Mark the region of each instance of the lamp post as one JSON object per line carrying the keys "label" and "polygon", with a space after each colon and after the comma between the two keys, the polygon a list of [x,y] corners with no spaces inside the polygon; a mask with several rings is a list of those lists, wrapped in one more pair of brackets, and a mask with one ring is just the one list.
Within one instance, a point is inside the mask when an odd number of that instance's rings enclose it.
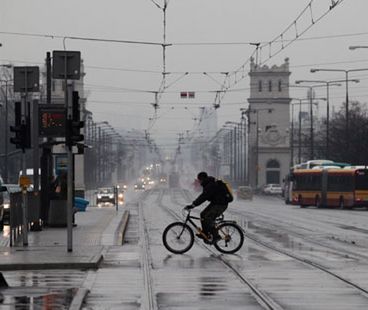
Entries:
{"label": "lamp post", "polygon": [[13,80],[0,80],[0,82],[5,84],[5,112],[4,131],[4,167],[4,182],[8,183],[8,132],[9,128],[8,123],[8,88],[9,84],[7,84]]}
{"label": "lamp post", "polygon": [[[310,112],[310,158],[311,160],[314,159],[314,137],[313,118],[313,87],[311,86],[293,86],[296,87],[303,87],[308,89],[309,90],[309,94]],[[296,83],[297,85],[299,81],[296,81]]]}
{"label": "lamp post", "polygon": [[[326,86],[326,159],[330,158],[329,157],[329,114],[330,116],[329,109],[329,90],[330,86],[340,86],[342,85],[338,83],[340,82],[344,82],[344,80],[325,81],[323,80],[300,80],[296,81],[296,84],[305,83],[312,83],[323,84],[320,86]],[[352,81],[359,82],[359,80],[350,80]],[[311,87],[317,87],[320,85],[315,85]]]}
{"label": "lamp post", "polygon": [[368,71],[368,68],[356,69],[351,69],[347,70],[343,69],[317,69],[313,68],[309,71],[312,73],[323,71],[326,72],[341,72],[345,73],[345,81],[344,79],[346,86],[346,92],[345,113],[345,118],[346,116],[345,125],[345,132],[346,138],[347,150],[349,147],[349,101],[348,84],[350,80],[349,79],[349,73],[351,72]]}
{"label": "lamp post", "polygon": [[[249,126],[252,124],[256,126],[256,131],[255,152],[256,150],[255,159],[255,186],[256,190],[258,188],[259,178],[259,133],[262,131],[259,127],[259,112],[262,111],[268,111],[268,113],[273,113],[271,112],[275,109],[271,108],[261,108],[255,109],[249,108],[247,111],[249,118],[249,113],[255,113],[256,115],[256,121],[254,122],[250,122],[250,120],[248,124]],[[249,163],[247,167],[250,167]]]}
{"label": "lamp post", "polygon": [[[310,158],[311,160],[314,159],[314,131],[313,112],[313,89],[317,87],[323,87],[324,85],[303,86],[300,85],[295,85],[290,87],[296,87],[307,88],[309,92],[309,98],[308,98],[310,106]],[[300,84],[304,82],[305,81],[299,80],[298,80],[294,83],[299,84]]]}
{"label": "lamp post", "polygon": [[232,182],[234,182],[236,178],[236,166],[237,162],[236,145],[236,137],[237,131],[236,129],[231,122],[226,122],[224,126],[224,128],[229,130],[230,132],[230,148],[229,146],[230,152],[230,177]]}
{"label": "lamp post", "polygon": [[[310,105],[310,98],[293,98],[291,99],[299,102],[299,114],[298,123],[299,121],[298,128],[298,161],[300,164],[301,160],[301,134],[302,132],[301,127],[302,119],[301,115],[302,105],[303,104],[302,101],[309,101],[306,103]],[[323,100],[326,98],[318,98]]]}
{"label": "lamp post", "polygon": [[234,172],[234,181],[235,179],[237,184],[241,178],[242,170],[242,162],[240,154],[241,154],[242,141],[240,140],[242,134],[241,129],[241,123],[240,123],[228,121],[224,124],[228,125],[228,124],[236,126],[234,128],[234,136],[235,134],[234,143]]}
{"label": "lamp post", "polygon": [[291,168],[294,164],[294,104],[295,103],[291,102],[291,125],[290,142],[291,153],[290,160],[290,166]]}

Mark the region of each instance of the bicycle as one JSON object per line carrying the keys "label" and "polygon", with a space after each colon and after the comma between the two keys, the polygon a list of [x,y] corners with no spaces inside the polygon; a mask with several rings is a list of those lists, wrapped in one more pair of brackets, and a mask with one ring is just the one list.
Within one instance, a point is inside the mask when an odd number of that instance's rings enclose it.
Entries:
{"label": "bicycle", "polygon": [[244,242],[244,234],[243,230],[235,221],[225,220],[223,215],[215,219],[215,227],[221,239],[212,242],[212,237],[208,238],[196,224],[193,220],[200,220],[200,217],[190,215],[191,210],[183,209],[183,216],[186,210],[187,214],[183,222],[175,222],[168,225],[163,232],[163,243],[167,250],[176,254],[182,254],[190,250],[194,243],[195,234],[194,234],[193,229],[202,236],[204,241],[208,244],[214,245],[215,248],[222,253],[228,254],[232,254],[238,251],[242,246]]}

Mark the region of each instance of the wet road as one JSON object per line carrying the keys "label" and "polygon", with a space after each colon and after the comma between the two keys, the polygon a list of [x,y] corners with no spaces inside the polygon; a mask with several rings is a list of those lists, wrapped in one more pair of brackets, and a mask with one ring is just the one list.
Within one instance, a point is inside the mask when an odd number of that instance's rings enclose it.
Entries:
{"label": "wet road", "polygon": [[68,309],[77,290],[77,288],[82,286],[86,274],[84,271],[70,270],[44,270],[42,271],[12,271],[4,272],[8,284],[10,288],[1,291],[0,296],[0,309]]}
{"label": "wet road", "polygon": [[[167,225],[176,220],[165,210],[168,208],[180,214],[181,208],[190,201],[181,191],[153,190],[144,193],[141,199],[132,200],[127,206],[131,211],[131,217],[127,232],[127,243],[122,247],[111,247],[102,268],[90,275],[90,292],[83,309],[227,309],[368,309],[368,294],[358,288],[368,289],[365,254],[367,249],[364,245],[366,213],[352,211],[322,210],[317,215],[314,209],[307,210],[285,205],[280,199],[269,197],[256,199],[252,202],[236,202],[226,213],[243,225],[249,235],[242,249],[235,255],[221,255],[201,242],[196,242],[191,250],[183,255],[174,255],[167,251],[162,244],[162,232]],[[341,279],[308,263],[303,258],[322,265],[326,268],[341,275]],[[252,286],[260,292],[272,306],[267,307],[254,292]],[[358,228],[353,231],[341,226],[342,224]],[[353,240],[360,245],[354,247],[349,240]],[[287,254],[290,253],[303,259],[299,260]],[[267,248],[268,244],[274,245],[275,249]],[[249,238],[256,236],[261,242]],[[350,280],[350,285],[342,280]],[[277,248],[285,252],[277,252]]]}
{"label": "wet road", "polygon": [[[364,210],[302,209],[296,206],[285,205],[278,197],[257,197],[252,202],[234,201],[226,212],[226,217],[236,220],[246,231],[245,243],[237,255],[221,255],[213,248],[198,240],[190,251],[183,255],[174,255],[167,251],[162,242],[162,233],[166,226],[177,219],[173,217],[172,212],[180,216],[182,207],[191,201],[191,194],[181,190],[158,189],[129,195],[125,207],[131,212],[123,246],[107,244],[103,262],[99,270],[50,270],[5,272],[6,278],[12,288],[0,297],[0,309],[67,309],[75,293],[75,289],[82,287],[90,290],[82,309],[199,309],[203,310],[236,309],[368,309],[368,276],[367,272],[368,244],[367,240],[368,226],[368,212]],[[91,236],[93,242],[99,242],[97,234]],[[98,223],[102,223],[108,219],[102,219]]]}

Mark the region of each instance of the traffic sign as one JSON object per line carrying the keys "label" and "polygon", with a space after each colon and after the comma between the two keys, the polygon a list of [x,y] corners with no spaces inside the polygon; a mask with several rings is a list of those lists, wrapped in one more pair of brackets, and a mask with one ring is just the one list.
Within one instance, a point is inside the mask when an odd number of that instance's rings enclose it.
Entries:
{"label": "traffic sign", "polygon": [[28,66],[24,67],[14,67],[14,92],[39,92],[39,67],[35,66]]}
{"label": "traffic sign", "polygon": [[53,51],[53,68],[52,73],[54,79],[61,79],[80,80],[80,73],[81,55],[80,51]]}

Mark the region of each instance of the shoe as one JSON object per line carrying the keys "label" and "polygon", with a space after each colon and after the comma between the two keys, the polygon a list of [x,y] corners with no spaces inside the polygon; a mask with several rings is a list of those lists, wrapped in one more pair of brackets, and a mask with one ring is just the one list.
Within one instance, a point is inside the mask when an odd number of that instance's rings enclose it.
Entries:
{"label": "shoe", "polygon": [[196,236],[197,237],[201,239],[206,240],[206,238],[202,235],[204,234],[201,234],[197,233]]}

